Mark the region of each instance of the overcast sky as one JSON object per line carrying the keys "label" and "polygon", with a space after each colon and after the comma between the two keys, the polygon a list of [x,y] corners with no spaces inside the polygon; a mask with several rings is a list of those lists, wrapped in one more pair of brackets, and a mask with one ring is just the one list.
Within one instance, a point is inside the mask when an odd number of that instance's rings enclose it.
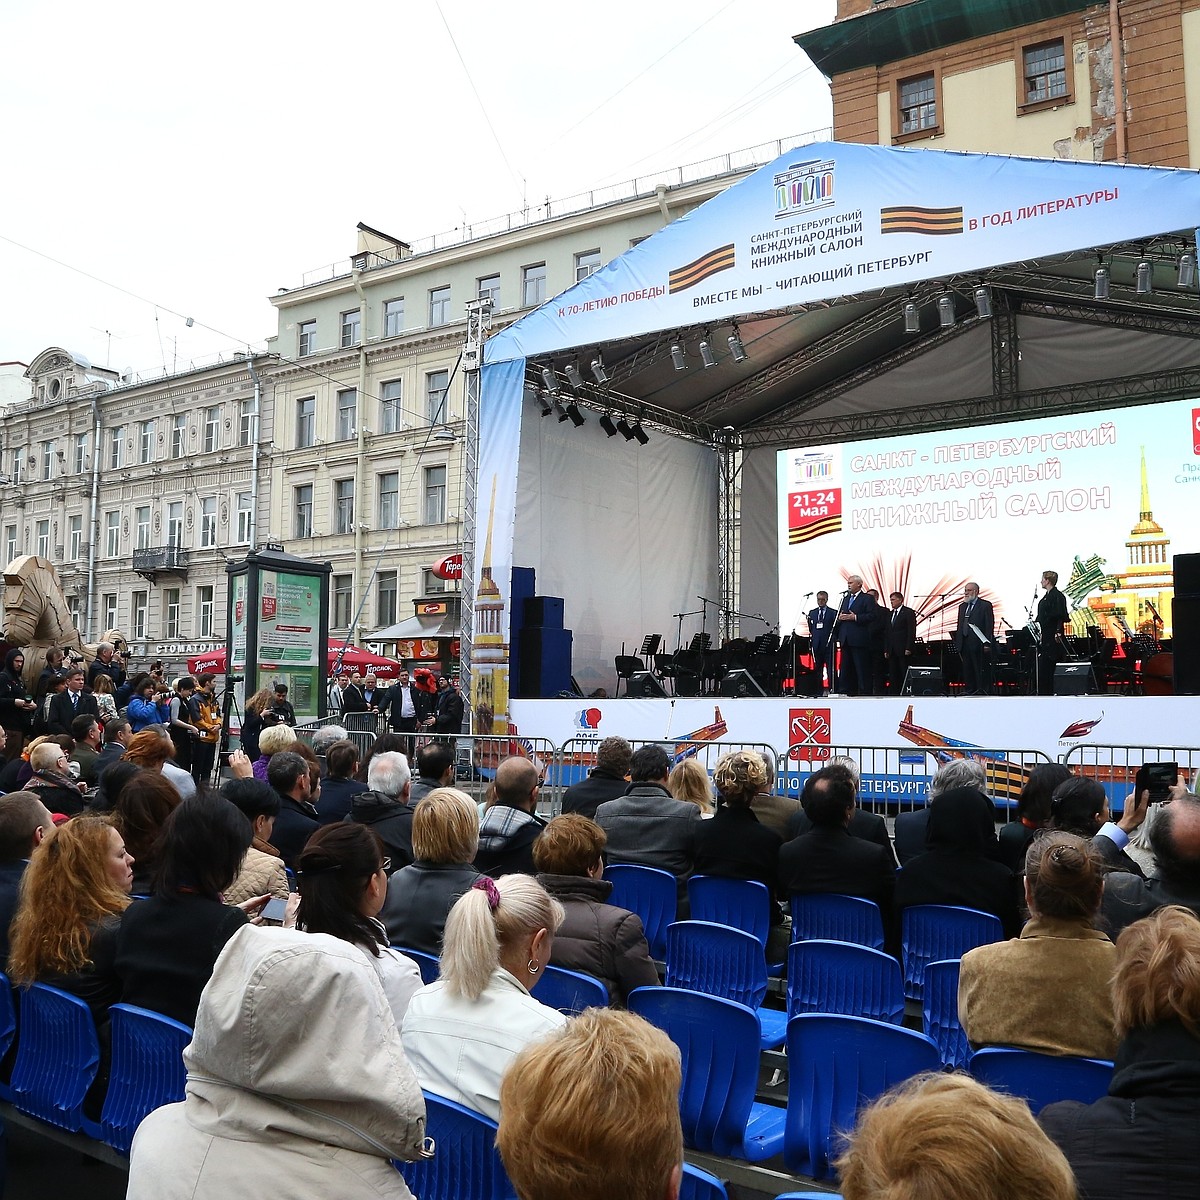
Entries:
{"label": "overcast sky", "polygon": [[45,347],[57,344],[120,370],[159,373],[260,341],[275,330],[268,294],[299,283],[304,271],[350,257],[359,220],[409,241],[595,187],[830,125],[828,85],[791,40],[795,33],[832,21],[836,0],[609,0],[585,6],[530,0],[503,5],[472,0],[359,0],[348,4],[215,0],[196,8],[134,0],[104,6],[75,0],[5,0],[0,9],[0,361],[29,361]]}

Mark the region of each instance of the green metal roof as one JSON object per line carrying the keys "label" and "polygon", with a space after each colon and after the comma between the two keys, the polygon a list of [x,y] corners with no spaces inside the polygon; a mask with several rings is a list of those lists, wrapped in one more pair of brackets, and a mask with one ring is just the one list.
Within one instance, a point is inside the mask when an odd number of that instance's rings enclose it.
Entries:
{"label": "green metal roof", "polygon": [[880,66],[978,38],[1097,6],[1095,0],[917,0],[911,4],[890,8],[878,8],[837,23],[797,35],[794,40],[827,77],[868,66]]}

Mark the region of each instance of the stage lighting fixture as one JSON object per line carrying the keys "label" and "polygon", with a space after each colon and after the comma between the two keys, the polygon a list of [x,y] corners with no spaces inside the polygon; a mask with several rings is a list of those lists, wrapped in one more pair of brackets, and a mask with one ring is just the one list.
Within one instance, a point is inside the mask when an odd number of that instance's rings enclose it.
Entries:
{"label": "stage lighting fixture", "polygon": [[553,406],[547,398],[546,392],[539,390],[537,397],[542,410],[541,415],[543,417],[550,415],[553,410]]}
{"label": "stage lighting fixture", "polygon": [[610,438],[616,435],[618,431],[617,427],[612,418],[612,414],[605,412],[599,419],[598,424],[606,434]]}
{"label": "stage lighting fixture", "polygon": [[1153,291],[1153,265],[1148,259],[1143,259],[1137,264],[1136,275],[1136,295],[1150,295]]}
{"label": "stage lighting fixture", "polygon": [[541,373],[546,391],[553,395],[559,391],[559,384],[556,376],[550,365],[542,368]]}
{"label": "stage lighting fixture", "polygon": [[1096,269],[1094,277],[1094,300],[1107,300],[1109,296],[1109,268],[1102,263]]}
{"label": "stage lighting fixture", "polygon": [[910,300],[905,303],[903,311],[905,328],[906,334],[917,334],[920,330],[920,320],[918,307],[914,301]]}
{"label": "stage lighting fixture", "polygon": [[561,423],[568,419],[568,415],[560,399],[556,397],[553,402],[553,406],[558,415],[558,421]]}
{"label": "stage lighting fixture", "polygon": [[576,403],[573,401],[566,406],[565,413],[568,418],[572,421],[573,425],[577,428],[585,423],[585,419]]}
{"label": "stage lighting fixture", "polygon": [[576,362],[571,362],[565,368],[565,373],[569,382],[572,387],[577,389],[583,385],[583,379],[581,375]]}
{"label": "stage lighting fixture", "polygon": [[738,329],[735,325],[727,340],[731,355],[735,363],[740,363],[746,360],[748,356]]}
{"label": "stage lighting fixture", "polygon": [[974,297],[977,315],[981,319],[986,319],[992,317],[992,309],[990,297],[990,293],[987,287],[980,285],[974,290]]}
{"label": "stage lighting fixture", "polygon": [[716,358],[712,351],[707,333],[705,337],[699,343],[699,353],[705,370],[716,366],[717,362]]}
{"label": "stage lighting fixture", "polygon": [[639,419],[634,425],[631,430],[631,435],[642,445],[647,444],[650,439],[642,427]]}
{"label": "stage lighting fixture", "polygon": [[634,434],[625,416],[621,416],[616,423],[616,428],[627,441],[633,439]]}
{"label": "stage lighting fixture", "polygon": [[939,324],[942,329],[950,329],[955,325],[956,317],[953,297],[949,293],[941,295],[937,302]]}
{"label": "stage lighting fixture", "polygon": [[685,351],[682,344],[678,341],[674,341],[671,345],[670,354],[676,371],[681,371],[686,369]]}
{"label": "stage lighting fixture", "polygon": [[608,382],[608,376],[601,357],[598,353],[597,356],[591,361],[590,368],[597,383],[602,385]]}
{"label": "stage lighting fixture", "polygon": [[1193,285],[1195,279],[1196,259],[1195,255],[1190,252],[1185,252],[1179,260],[1178,269],[1177,286],[1182,289],[1190,289]]}

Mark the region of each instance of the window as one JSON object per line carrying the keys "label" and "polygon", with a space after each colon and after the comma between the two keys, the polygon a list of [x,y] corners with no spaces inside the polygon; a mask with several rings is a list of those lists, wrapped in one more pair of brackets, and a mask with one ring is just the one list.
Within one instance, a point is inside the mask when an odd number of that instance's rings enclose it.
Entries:
{"label": "window", "polygon": [[211,454],[219,449],[220,406],[214,406],[206,409],[204,415],[203,451]]}
{"label": "window", "polygon": [[431,425],[445,422],[447,418],[446,404],[449,376],[449,372],[444,370],[426,373],[426,413],[428,421]]}
{"label": "window", "polygon": [[477,279],[477,295],[479,299],[487,299],[491,300],[493,307],[498,309],[500,300],[500,287],[501,279],[498,273]]}
{"label": "window", "polygon": [[205,548],[214,548],[217,544],[217,500],[215,496],[201,499],[200,534],[200,547]]}
{"label": "window", "polygon": [[139,428],[139,462],[143,464],[150,463],[154,455],[154,420],[148,420],[140,423]]}
{"label": "window", "polygon": [[429,326],[433,327],[443,325],[449,322],[451,291],[449,285],[429,290]]}
{"label": "window", "polygon": [[297,538],[311,538],[313,531],[313,484],[306,484],[293,488],[293,536]]}
{"label": "window", "polygon": [[115,427],[110,432],[110,441],[109,464],[110,469],[119,469],[123,464],[123,445],[125,434],[125,427]]}
{"label": "window", "polygon": [[398,527],[399,477],[399,472],[389,472],[378,475],[378,507],[377,526],[381,529],[393,529]]}
{"label": "window", "polygon": [[35,555],[44,558],[50,558],[50,520],[41,520],[36,523],[35,530]]}
{"label": "window", "polygon": [[53,441],[44,441],[42,445],[41,468],[41,480],[51,480],[53,473],[53,468],[55,445]]}
{"label": "window", "polygon": [[88,438],[86,434],[75,435],[73,450],[73,473],[82,474],[87,468],[87,454]]}
{"label": "window", "polygon": [[423,572],[423,594],[427,596],[442,593],[447,590],[446,581],[434,574],[432,570],[426,568]]}
{"label": "window", "polygon": [[522,304],[526,307],[532,307],[542,304],[546,297],[546,263],[541,263],[522,267]]}
{"label": "window", "polygon": [[10,525],[5,528],[5,564],[11,562],[17,555],[17,527],[14,525]]}
{"label": "window", "polygon": [[307,448],[314,445],[315,437],[315,397],[310,396],[298,399],[296,403],[296,448]]}
{"label": "window", "polygon": [[105,554],[109,558],[117,558],[120,553],[120,511],[111,511],[106,514]]}
{"label": "window", "polygon": [[117,627],[117,595],[113,593],[102,594],[101,601],[101,606],[104,616],[104,629],[113,629]]}
{"label": "window", "polygon": [[81,599],[78,594],[67,595],[67,606],[71,621],[77,631],[80,625]]}
{"label": "window", "polygon": [[163,596],[163,634],[166,639],[178,639],[180,635],[180,597],[181,591],[178,587],[164,589]]}
{"label": "window", "polygon": [[145,640],[148,635],[147,623],[148,615],[148,593],[143,590],[132,594],[131,601],[132,635],[134,640]]}
{"label": "window", "polygon": [[175,459],[183,458],[186,451],[187,415],[179,414],[172,417],[170,444],[170,458]]}
{"label": "window", "polygon": [[899,128],[902,135],[935,128],[938,123],[936,97],[936,83],[934,73],[902,80],[898,83]]}
{"label": "window", "polygon": [[350,479],[334,481],[335,519],[334,532],[338,534],[348,534],[353,532],[354,520],[354,481]]}
{"label": "window", "polygon": [[72,515],[68,521],[68,560],[75,561],[80,559],[82,551],[82,524],[83,520],[81,515]]}
{"label": "window", "polygon": [[251,541],[253,518],[251,493],[237,493],[237,544],[248,545]]}
{"label": "window", "polygon": [[601,263],[601,253],[599,249],[595,249],[575,254],[575,279],[578,283],[600,269]]}
{"label": "window", "polygon": [[356,389],[346,389],[337,392],[336,403],[336,439],[341,440],[353,439],[356,434],[356,418],[357,396]]}
{"label": "window", "polygon": [[396,571],[381,571],[377,576],[377,626],[384,626],[395,624],[397,620],[398,580]]}
{"label": "window", "polygon": [[384,337],[394,337],[403,332],[404,322],[404,298],[400,298],[384,301]]}
{"label": "window", "polygon": [[315,319],[299,323],[298,328],[299,339],[298,346],[298,354],[302,357],[316,353],[316,343],[317,323]]}
{"label": "window", "polygon": [[214,588],[210,585],[197,587],[197,624],[196,635],[201,638],[209,638],[213,637],[214,619]]}
{"label": "window", "polygon": [[1024,104],[1032,104],[1068,96],[1068,87],[1064,41],[1058,40],[1022,48],[1024,91]]}
{"label": "window", "polygon": [[172,547],[181,547],[183,530],[183,502],[173,502],[168,505],[167,525],[168,545]]}
{"label": "window", "polygon": [[382,383],[380,402],[379,429],[380,434],[396,433],[402,426],[402,382],[398,380]]}
{"label": "window", "polygon": [[21,482],[22,455],[20,449],[12,449],[12,471],[11,473],[14,484]]}
{"label": "window", "polygon": [[151,506],[140,506],[135,509],[135,519],[136,537],[135,548],[140,549],[146,549],[150,547],[151,527]]}
{"label": "window", "polygon": [[424,469],[425,524],[440,524],[446,521],[446,466],[433,466]]}
{"label": "window", "polygon": [[361,341],[361,309],[356,309],[342,313],[340,322],[341,338],[341,348],[351,348],[359,345]]}
{"label": "window", "polygon": [[348,629],[351,622],[352,610],[352,576],[348,574],[332,576],[332,616],[331,620],[333,627],[340,629]]}
{"label": "window", "polygon": [[238,446],[245,447],[251,445],[253,432],[254,399],[244,399],[240,402],[239,415],[239,425]]}

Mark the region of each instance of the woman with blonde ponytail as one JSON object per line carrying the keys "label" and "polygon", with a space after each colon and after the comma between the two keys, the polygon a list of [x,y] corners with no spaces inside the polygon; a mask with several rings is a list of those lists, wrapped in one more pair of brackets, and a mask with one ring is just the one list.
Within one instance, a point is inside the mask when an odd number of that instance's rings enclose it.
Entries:
{"label": "woman with blonde ponytail", "polygon": [[531,876],[512,874],[496,880],[482,876],[452,907],[445,923],[439,981],[423,988],[411,999],[401,1032],[405,1053],[424,1089],[468,1107],[494,1120],[499,1118],[499,1083],[510,1062],[525,1046],[563,1025],[565,1016],[535,1000],[531,993],[550,957],[554,934],[564,917],[561,905]]}

